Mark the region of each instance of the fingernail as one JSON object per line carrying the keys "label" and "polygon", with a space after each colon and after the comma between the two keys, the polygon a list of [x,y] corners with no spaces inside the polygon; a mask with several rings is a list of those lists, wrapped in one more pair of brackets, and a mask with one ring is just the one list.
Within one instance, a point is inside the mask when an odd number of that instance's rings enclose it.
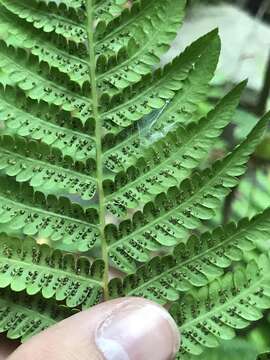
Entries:
{"label": "fingernail", "polygon": [[134,301],[129,301],[119,304],[118,308],[114,309],[108,316],[99,326],[96,331],[96,344],[106,360],[147,360],[151,359],[160,360],[172,360],[179,348],[180,344],[180,339],[179,332],[174,321],[165,309],[157,305],[149,303],[139,304],[134,304]]}

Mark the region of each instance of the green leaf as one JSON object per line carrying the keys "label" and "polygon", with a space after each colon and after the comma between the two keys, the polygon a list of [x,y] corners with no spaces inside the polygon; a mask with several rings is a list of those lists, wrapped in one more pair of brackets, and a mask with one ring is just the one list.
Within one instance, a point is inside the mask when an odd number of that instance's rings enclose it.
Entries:
{"label": "green leaf", "polygon": [[[244,251],[264,252],[266,247],[255,248],[255,238],[263,242],[267,235],[269,211],[235,225],[229,225],[198,238],[194,236],[203,221],[211,219],[222,200],[238,182],[267,125],[269,114],[260,120],[244,141],[224,158],[205,168],[214,143],[232,119],[245,83],[241,83],[221,100],[206,116],[201,117],[201,104],[208,94],[208,84],[214,75],[220,51],[218,31],[214,30],[198,39],[168,65],[160,68],[160,58],[169,48],[183,20],[186,0],[27,0],[0,0],[0,231],[6,234],[0,242],[0,328],[10,336],[25,339],[73,313],[56,304],[53,298],[71,308],[87,308],[99,302],[124,295],[143,296],[161,303],[173,303],[171,310],[183,332],[185,353],[199,354],[204,346],[216,346],[221,324],[212,320],[212,314],[228,310],[222,328],[222,336],[230,339],[233,335],[232,327],[242,327],[261,316],[259,309],[269,305],[264,278],[267,274],[251,264],[247,269],[222,277],[229,268],[242,259]],[[124,281],[115,278],[109,283],[110,265],[124,271]],[[256,282],[263,293],[253,292]],[[231,304],[237,308],[237,313],[231,313]],[[226,289],[228,296],[221,292]]]}
{"label": "green leaf", "polygon": [[[242,338],[237,338],[239,339],[235,339],[228,341],[222,341],[220,346],[218,348],[210,349],[205,350],[200,356],[200,360],[225,360],[229,359],[234,360],[242,359],[249,360],[255,360],[257,353],[256,346],[251,342],[246,339]],[[186,354],[186,356],[180,356],[181,360],[198,360],[198,357],[195,355]]]}
{"label": "green leaf", "polygon": [[9,339],[21,339],[22,341],[26,341],[31,337],[71,315],[72,315],[72,312],[51,300],[43,300],[40,296],[28,297],[23,293],[18,293],[12,292],[8,289],[0,289],[0,332],[4,334],[4,331]]}
{"label": "green leaf", "polygon": [[269,207],[270,207],[270,190],[269,175],[269,171],[261,169],[257,169],[254,173],[246,175],[241,181],[238,188],[237,196],[233,204],[233,214],[234,218],[238,219],[242,217],[249,216],[253,216],[257,213]]}
{"label": "green leaf", "polygon": [[[215,31],[201,38],[188,48],[176,61],[181,63],[178,69],[183,68],[183,85],[176,93],[173,99],[166,102],[166,105],[157,111],[153,111],[150,115],[146,116],[135,126],[119,133],[119,135],[114,137],[108,136],[105,139],[105,146],[108,147],[104,153],[106,168],[115,173],[126,170],[133,165],[133,167],[142,156],[140,152],[146,152],[147,148],[165,135],[168,131],[172,131],[179,123],[185,125],[195,119],[197,110],[200,103],[205,97],[209,82],[213,75],[217,64],[220,51],[220,41]],[[185,69],[191,60],[194,62],[187,73]]]}
{"label": "green leaf", "polygon": [[54,297],[59,301],[66,300],[67,307],[77,307],[88,308],[100,302],[103,293],[102,286],[102,281],[104,269],[104,265],[102,261],[98,260],[92,263],[88,258],[76,258],[75,255],[61,253],[59,250],[54,250],[45,245],[37,245],[35,241],[30,239],[20,240],[15,238],[11,238],[1,235],[0,264],[0,288],[4,288],[8,286],[15,292],[25,291],[29,295],[33,295],[41,292],[43,297],[47,299]]}
{"label": "green leaf", "polygon": [[188,353],[200,355],[204,347],[217,347],[219,339],[228,340],[235,336],[234,329],[242,329],[248,326],[251,322],[256,321],[262,317],[263,310],[270,308],[270,294],[269,279],[270,261],[268,256],[262,255],[257,263],[253,261],[246,268],[227,273],[224,277],[211,283],[209,287],[205,287],[198,291],[183,297],[178,304],[174,304],[170,311],[180,328],[182,336],[182,344],[179,356],[181,359],[181,354]]}
{"label": "green leaf", "polygon": [[107,197],[107,209],[114,214],[121,216],[124,209],[133,208],[137,208],[152,200],[158,194],[168,190],[171,186],[178,185],[191,174],[192,170],[201,162],[224,128],[231,120],[234,111],[239,101],[239,97],[246,83],[242,83],[232,91],[204,118],[195,123],[190,124],[187,128],[179,127],[173,132],[171,132],[148,148],[140,152],[141,158],[138,162],[134,164],[134,168],[132,172],[128,170],[125,174],[121,173],[116,177],[114,192]]}
{"label": "green leaf", "polygon": [[[69,158],[63,158],[55,151],[53,155],[50,151],[50,147],[45,144],[42,146],[36,141],[26,141],[20,138],[15,138],[5,135],[0,140],[0,170],[9,176],[16,177],[17,182],[29,182],[33,188],[47,194],[74,194],[84,200],[88,200],[92,199],[96,191],[96,179],[88,175],[89,168],[83,164],[79,174],[76,164],[72,163]],[[66,163],[66,168],[61,168],[62,163]]]}
{"label": "green leaf", "polygon": [[157,196],[154,202],[148,203],[144,208],[143,212],[137,212],[133,217],[132,221],[128,220],[121,223],[118,230],[113,226],[107,226],[107,237],[109,244],[109,255],[116,266],[126,272],[134,272],[136,269],[137,262],[144,262],[149,260],[152,251],[157,251],[161,250],[165,247],[171,247],[176,245],[185,239],[191,230],[196,229],[202,220],[210,220],[215,214],[215,210],[224,196],[228,194],[229,190],[238,183],[238,177],[245,172],[246,163],[256,146],[265,130],[269,117],[269,113],[259,122],[246,139],[222,160],[217,161],[210,169],[206,169],[200,173],[195,173],[190,180],[184,180],[179,187],[171,187],[167,194],[162,194]]}
{"label": "green leaf", "polygon": [[138,269],[135,274],[130,275],[125,278],[122,285],[118,279],[111,281],[110,286],[111,293],[113,297],[122,296],[120,295],[145,297],[164,305],[169,301],[178,301],[183,292],[187,292],[195,287],[199,288],[207,285],[214,280],[220,277],[234,262],[239,261],[244,258],[244,254],[256,248],[256,244],[264,244],[268,239],[268,230],[270,226],[270,210],[269,209],[249,220],[245,219],[241,220],[238,224],[231,223],[223,227],[218,227],[211,233],[207,232],[202,234],[199,238],[193,235],[188,240],[186,244],[180,243],[175,249],[173,255],[159,257],[155,257],[148,263]]}
{"label": "green leaf", "polygon": [[36,236],[38,238],[44,238],[56,242],[61,242],[69,245],[73,245],[81,251],[86,251],[92,248],[98,240],[100,235],[98,227],[94,224],[97,220],[97,215],[95,210],[89,209],[85,211],[79,205],[71,203],[67,198],[60,198],[58,199],[54,196],[45,197],[42,193],[37,192],[33,192],[32,188],[25,184],[19,184],[10,178],[4,177],[0,177],[0,224],[5,224],[5,231],[12,234],[19,232],[24,235]]}

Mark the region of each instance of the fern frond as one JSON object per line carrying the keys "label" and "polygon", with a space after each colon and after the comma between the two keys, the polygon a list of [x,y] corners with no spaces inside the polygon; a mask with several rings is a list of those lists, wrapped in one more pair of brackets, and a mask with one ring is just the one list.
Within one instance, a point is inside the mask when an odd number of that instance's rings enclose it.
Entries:
{"label": "fern frond", "polygon": [[1,241],[0,256],[0,288],[4,288],[10,286],[13,291],[17,292],[24,291],[29,295],[34,295],[41,292],[43,297],[47,299],[54,297],[58,301],[66,300],[67,307],[77,307],[88,308],[100,302],[103,295],[102,281],[104,270],[104,263],[100,260],[91,263],[89,259],[84,257],[76,258],[75,255],[65,254],[58,250],[54,250],[46,245],[37,245],[35,241],[30,239],[20,240],[16,238],[11,238],[2,234],[0,237]]}
{"label": "fern frond", "polygon": [[171,309],[171,313],[180,327],[182,335],[182,346],[180,352],[179,359],[181,359],[181,353],[189,353],[197,355],[201,354],[204,347],[217,347],[219,339],[229,340],[235,336],[234,329],[242,329],[248,326],[252,321],[256,321],[262,317],[262,311],[270,308],[270,294],[269,279],[270,261],[268,256],[262,255],[258,261],[258,264],[254,261],[248,264],[247,268],[243,269],[238,269],[234,272],[227,273],[224,277],[211,283],[209,287],[205,287],[191,295],[184,296],[178,304],[174,304]]}
{"label": "fern frond", "polygon": [[[79,163],[73,163],[68,157],[64,158],[57,151],[51,152],[49,147],[45,143],[42,147],[39,142],[35,141],[28,142],[21,138],[17,137],[15,138],[7,135],[0,138],[0,168],[6,175],[15,177],[17,182],[28,182],[34,189],[47,194],[73,194],[78,196],[84,200],[88,200],[92,199],[96,191],[96,179],[88,175],[89,167],[83,164],[79,170]],[[65,168],[60,167],[65,164]]]}
{"label": "fern frond", "polygon": [[[259,268],[253,262],[244,270],[222,276],[233,263],[242,259],[244,251],[254,250],[258,239],[264,240],[269,223],[269,209],[250,220],[243,220],[236,226],[232,224],[203,235],[198,239],[190,234],[205,220],[211,219],[224,196],[235,186],[266,127],[270,113],[261,119],[245,140],[223,159],[203,170],[202,164],[216,139],[229,123],[239,100],[244,83],[240,84],[227,95],[203,118],[200,112],[200,104],[207,94],[207,88],[216,68],[220,51],[220,40],[216,29],[198,39],[170,64],[160,68],[160,56],[167,50],[183,19],[186,0],[27,0],[0,0],[0,232],[5,233],[0,240],[0,331],[7,331],[8,337],[25,339],[71,314],[70,308],[87,308],[99,302],[116,296],[129,295],[143,296],[163,304],[174,302],[171,311],[183,333],[182,355],[201,353],[203,346],[217,346],[217,337],[232,338],[232,328],[240,328],[261,316],[261,309],[270,307],[270,291],[268,287],[270,262],[266,257],[260,257]],[[109,282],[109,265],[113,265],[126,273],[124,281],[116,279]],[[67,308],[54,301],[66,302]],[[87,252],[87,258],[78,252]],[[41,246],[34,242],[49,244]]]}
{"label": "fern frond", "polygon": [[111,281],[110,285],[112,297],[117,297],[122,295],[129,296],[139,296],[147,298],[157,302],[163,305],[170,301],[175,301],[179,300],[181,293],[190,291],[194,287],[203,287],[219,277],[231,266],[233,262],[241,260],[246,252],[255,249],[258,243],[265,243],[268,239],[268,231],[270,224],[270,211],[269,209],[249,220],[245,219],[241,220],[238,224],[231,223],[223,227],[216,228],[212,233],[208,232],[202,234],[199,238],[191,235],[186,244],[180,243],[175,249],[172,255],[160,257],[155,257],[148,263],[139,268],[136,273],[128,276],[124,280],[122,285],[118,279]]}
{"label": "fern frond", "polygon": [[49,106],[43,101],[36,103],[32,100],[26,97],[23,92],[17,89],[15,90],[8,86],[4,87],[0,84],[0,106],[2,127],[1,134],[15,136],[17,135],[26,139],[39,141],[58,150],[60,156],[62,155],[65,159],[70,158],[69,162],[78,162],[82,168],[86,167],[88,172],[92,173],[94,170],[95,146],[94,139],[91,133],[93,133],[89,121],[82,127],[79,122],[72,118],[68,112],[61,111],[55,106]]}
{"label": "fern frond", "polygon": [[10,233],[20,233],[24,235],[36,236],[42,238],[49,239],[54,242],[60,241],[65,244],[73,245],[77,249],[81,251],[87,251],[93,247],[99,238],[99,230],[96,224],[97,220],[97,214],[95,210],[91,209],[84,211],[81,206],[72,203],[66,198],[57,198],[53,196],[45,197],[42,193],[36,192],[34,193],[32,188],[24,184],[19,184],[10,178],[4,177],[0,177],[0,224],[6,226],[4,230]]}
{"label": "fern frond", "polygon": [[[196,118],[196,112],[200,103],[203,99],[206,93],[207,86],[213,75],[218,61],[220,49],[220,41],[215,31],[200,39],[191,46],[186,52],[198,55],[194,63],[183,82],[183,86],[176,92],[174,98],[169,102],[168,100],[164,107],[155,111],[141,120],[130,129],[123,130],[116,136],[106,136],[104,140],[105,151],[104,152],[104,163],[107,169],[117,174],[121,171],[126,170],[131,166],[135,165],[138,159],[142,157],[141,152],[145,151],[148,145],[153,143],[168,132],[173,130],[176,125],[184,123],[185,125]],[[181,63],[185,64],[184,59]]]}
{"label": "fern frond", "polygon": [[[141,0],[134,3],[130,11],[126,10],[119,18],[110,23],[105,30],[100,31],[101,40],[97,43],[96,52],[98,57],[97,62],[97,67],[99,75],[97,79],[103,92],[111,98],[116,95],[125,97],[123,90],[129,88],[135,84],[142,86],[142,81],[144,76],[152,72],[153,66],[159,63],[159,58],[169,47],[169,45],[175,36],[184,14],[185,0],[167,0],[160,2],[150,0]],[[115,119],[120,119],[116,114]],[[130,116],[128,112],[125,115]]]}
{"label": "fern frond", "polygon": [[148,203],[144,208],[143,212],[137,212],[134,216],[132,221],[128,220],[121,223],[118,230],[113,226],[107,226],[107,233],[109,256],[117,267],[126,272],[134,272],[138,262],[144,262],[148,261],[152,251],[158,251],[164,248],[174,246],[185,239],[190,230],[194,229],[200,224],[200,220],[207,220],[213,217],[215,213],[214,210],[218,205],[220,201],[238,181],[237,177],[243,174],[245,170],[247,160],[254,150],[260,138],[264,132],[269,119],[269,113],[258,123],[246,139],[235,150],[222,160],[215,162],[212,167],[194,175],[191,180],[186,180],[182,182],[179,188],[173,187],[169,190],[167,194],[162,194],[157,196],[154,203]]}
{"label": "fern frond", "polygon": [[[97,24],[95,38],[95,51],[97,55],[97,74],[101,73],[98,78],[100,89],[111,97],[119,93],[124,89],[140,81],[142,76],[152,72],[153,65],[158,64],[160,55],[165,52],[175,35],[184,14],[185,0],[168,0],[161,2],[142,0],[144,1],[135,1],[130,11],[123,6],[112,3],[106,2],[96,7],[95,12],[95,20]],[[81,7],[77,14],[69,10],[74,7],[64,10],[64,17],[58,9],[50,9],[51,4],[39,4],[32,0],[24,6],[15,0],[10,1],[2,1],[3,8],[3,23],[6,19],[6,31],[11,35],[6,37],[8,43],[14,46],[27,47],[39,60],[53,66],[69,77],[80,86],[89,82],[87,51],[85,44],[87,38],[85,6]],[[15,15],[21,18],[16,25],[29,40],[27,44],[19,43],[12,36],[14,29],[14,24],[12,20]],[[60,49],[48,42],[51,38],[55,43],[60,36],[61,43],[57,44]],[[44,24],[44,19],[51,18],[51,12],[55,13],[53,20]],[[29,21],[33,25],[32,38],[28,25]],[[77,56],[76,50],[79,46],[82,56]],[[65,49],[68,45],[71,55]],[[53,56],[58,53],[60,58]]]}
{"label": "fern frond", "polygon": [[36,334],[64,319],[73,313],[69,310],[51,300],[45,300],[38,296],[29,297],[24,293],[16,293],[6,289],[0,289],[0,332],[3,333],[4,331],[9,339],[19,339],[25,341]]}
{"label": "fern frond", "polygon": [[[96,170],[103,166],[98,159],[102,158],[97,153],[97,142],[104,140],[113,127],[115,134],[143,117],[161,104],[165,100],[173,98],[176,92],[183,85],[176,86],[176,79],[187,79],[188,71],[206,50],[205,46],[211,37],[217,39],[216,33],[208,36],[189,49],[175,62],[163,71],[157,70],[152,77],[153,66],[159,62],[160,55],[166,51],[179,26],[184,14],[185,0],[148,1],[142,0],[134,1],[131,9],[126,9],[124,3],[106,2],[83,4],[72,1],[62,3],[30,0],[26,5],[16,0],[2,0],[0,7],[1,26],[0,31],[0,103],[1,119],[4,127],[1,131],[1,141],[2,171],[7,175],[15,178],[18,183],[26,183],[48,198],[53,195],[72,198],[72,202],[96,200],[102,180]],[[89,58],[88,43],[89,37],[88,28],[96,28],[91,43],[92,51],[95,55],[95,60]],[[209,65],[209,73],[203,83],[213,76],[214,67]],[[104,139],[98,139],[96,125],[101,122],[100,138],[104,134]],[[88,26],[89,14],[93,14],[92,25]],[[89,243],[86,247],[78,246],[79,251],[90,249]],[[128,124],[120,124],[123,113]],[[176,76],[177,65],[181,66],[181,71]],[[216,50],[214,63],[216,63],[218,50]],[[104,120],[112,116],[115,120]],[[100,114],[97,119],[96,107]],[[134,117],[134,108],[138,114]]]}
{"label": "fern frond", "polygon": [[187,128],[179,127],[173,132],[166,134],[168,135],[156,142],[149,148],[140,151],[141,158],[134,164],[134,168],[130,168],[126,173],[120,173],[116,178],[113,193],[107,196],[107,209],[116,215],[121,216],[124,210],[132,208],[137,208],[154,199],[157,194],[167,191],[171,187],[179,184],[191,174],[192,169],[194,169],[207,154],[209,150],[226,125],[230,122],[238,102],[245,83],[242,83],[232,91],[209,113],[207,117],[203,118],[197,123],[190,124]]}
{"label": "fern frond", "polygon": [[[67,42],[73,42],[79,44],[86,40],[86,33],[84,27],[79,24],[72,18],[69,19],[61,14],[56,12],[53,13],[53,14],[48,21],[48,13],[45,6],[39,6],[38,1],[29,1],[26,5],[17,0],[13,0],[9,1],[3,0],[2,3],[8,11],[26,21],[33,24],[36,29],[42,29],[44,32],[49,33],[55,32],[55,33],[64,37]],[[73,3],[78,7],[80,6],[79,2],[74,1]],[[68,1],[63,2],[63,4],[67,5]]]}
{"label": "fern frond", "polygon": [[190,72],[208,45],[213,41],[219,49],[219,41],[217,38],[217,31],[214,30],[194,43],[189,47],[178,57],[170,64],[166,65],[163,69],[158,69],[152,74],[143,78],[142,83],[132,87],[133,91],[130,96],[128,92],[118,106],[111,107],[108,103],[108,108],[101,115],[104,121],[105,128],[111,133],[115,134],[151,113],[154,110],[159,109],[174,98],[176,93],[181,89]]}

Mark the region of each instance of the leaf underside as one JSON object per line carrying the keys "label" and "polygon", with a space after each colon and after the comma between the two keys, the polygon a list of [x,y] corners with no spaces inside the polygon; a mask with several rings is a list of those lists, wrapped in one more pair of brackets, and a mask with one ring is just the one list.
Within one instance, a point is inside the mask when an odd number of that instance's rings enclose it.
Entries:
{"label": "leaf underside", "polygon": [[[185,0],[50,0],[29,0],[25,3],[18,0],[0,0],[0,233],[0,331],[7,332],[8,337],[26,339],[80,309],[86,309],[106,299],[122,296],[142,296],[169,307],[182,333],[183,343],[179,358],[202,352],[204,347],[218,346],[217,338],[230,339],[235,335],[233,329],[240,329],[262,316],[262,310],[270,307],[268,286],[269,258],[265,254],[233,274],[227,270],[243,259],[245,252],[256,250],[258,241],[266,241],[270,218],[268,209],[254,217],[196,236],[202,222],[213,218],[224,197],[236,186],[267,125],[269,113],[260,120],[244,141],[223,158],[205,167],[205,163],[216,141],[231,120],[246,82],[234,87],[207,115],[202,115],[200,105],[207,95],[208,84],[214,75],[220,52],[220,41],[216,29],[201,37],[165,67],[159,68],[160,56],[168,50],[184,17]],[[109,265],[124,272],[124,278],[108,281]]]}

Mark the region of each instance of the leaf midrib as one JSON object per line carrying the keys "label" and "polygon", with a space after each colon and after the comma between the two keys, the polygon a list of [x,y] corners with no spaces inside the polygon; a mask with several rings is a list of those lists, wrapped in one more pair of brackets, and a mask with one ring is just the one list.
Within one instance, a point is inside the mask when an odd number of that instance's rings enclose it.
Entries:
{"label": "leaf midrib", "polygon": [[96,57],[94,37],[94,4],[95,0],[87,0],[86,3],[87,25],[87,34],[89,57],[89,72],[91,88],[89,98],[92,99],[92,109],[95,122],[96,159],[97,194],[98,196],[99,220],[99,225],[98,225],[100,237],[101,253],[104,264],[103,287],[104,299],[108,301],[110,297],[108,285],[109,281],[109,264],[108,247],[105,235],[106,218],[105,207],[105,200],[103,184],[104,175],[103,174],[103,157],[102,144],[103,122],[99,112],[99,96],[96,75]]}

